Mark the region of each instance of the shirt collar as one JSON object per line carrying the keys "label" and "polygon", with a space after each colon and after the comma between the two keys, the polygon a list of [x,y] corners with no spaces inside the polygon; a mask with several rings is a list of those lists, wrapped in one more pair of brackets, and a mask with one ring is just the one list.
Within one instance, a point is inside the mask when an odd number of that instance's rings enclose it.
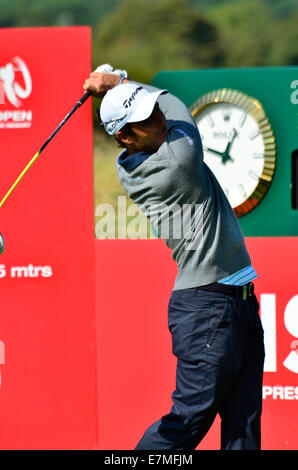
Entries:
{"label": "shirt collar", "polygon": [[119,155],[118,159],[118,163],[127,171],[133,170],[146,160],[151,155],[153,154],[150,153],[142,152],[138,152],[134,154],[130,155],[127,154],[127,150],[125,150]]}

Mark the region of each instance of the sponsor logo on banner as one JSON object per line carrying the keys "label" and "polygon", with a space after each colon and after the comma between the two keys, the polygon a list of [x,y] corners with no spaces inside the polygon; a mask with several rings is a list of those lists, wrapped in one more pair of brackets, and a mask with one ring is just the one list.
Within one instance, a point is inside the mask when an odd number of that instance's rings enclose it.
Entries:
{"label": "sponsor logo on banner", "polygon": [[25,62],[21,58],[16,56],[8,63],[4,65],[0,65],[0,129],[6,128],[30,128],[32,123],[32,110],[26,108],[26,99],[30,96],[32,89],[32,82],[30,72]]}
{"label": "sponsor logo on banner", "polygon": [[288,371],[291,378],[287,384],[282,385],[280,379],[278,383],[263,386],[263,398],[277,400],[298,400],[298,384],[297,380],[298,376],[298,295],[293,296],[287,303],[284,312],[283,321],[285,329],[292,337],[289,343],[287,352],[282,358],[280,353],[277,354],[280,343],[278,339],[279,332],[277,331],[276,304],[276,294],[262,294],[260,298],[261,302],[261,317],[264,330],[265,356],[264,372],[277,373],[278,377]]}

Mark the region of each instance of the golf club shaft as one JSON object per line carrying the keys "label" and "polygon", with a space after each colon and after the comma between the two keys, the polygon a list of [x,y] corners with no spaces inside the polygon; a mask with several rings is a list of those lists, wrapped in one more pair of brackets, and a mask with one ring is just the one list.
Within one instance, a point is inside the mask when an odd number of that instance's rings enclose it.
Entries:
{"label": "golf club shaft", "polygon": [[0,209],[4,203],[15,188],[29,169],[45,148],[61,128],[73,114],[91,95],[91,91],[86,91],[84,95],[78,100],[76,104],[54,131],[44,143],[38,151],[33,157],[13,184],[3,198],[0,203]]}

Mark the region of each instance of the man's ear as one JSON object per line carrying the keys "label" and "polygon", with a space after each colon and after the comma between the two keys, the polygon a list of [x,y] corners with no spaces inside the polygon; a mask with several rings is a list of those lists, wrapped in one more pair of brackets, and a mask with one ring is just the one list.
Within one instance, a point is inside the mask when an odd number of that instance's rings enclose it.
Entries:
{"label": "man's ear", "polygon": [[118,140],[120,140],[126,145],[128,145],[132,143],[131,135],[124,129],[120,129],[115,135],[116,136]]}

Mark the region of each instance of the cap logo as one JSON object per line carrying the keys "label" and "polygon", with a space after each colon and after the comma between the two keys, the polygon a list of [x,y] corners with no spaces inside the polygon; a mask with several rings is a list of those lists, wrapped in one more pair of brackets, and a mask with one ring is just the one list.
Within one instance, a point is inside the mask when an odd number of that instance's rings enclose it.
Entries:
{"label": "cap logo", "polygon": [[141,87],[136,88],[136,89],[129,98],[130,99],[128,99],[123,102],[123,106],[124,108],[128,108],[132,106],[131,105],[132,101],[134,101],[136,96],[138,93],[140,91],[144,88],[140,86]]}

